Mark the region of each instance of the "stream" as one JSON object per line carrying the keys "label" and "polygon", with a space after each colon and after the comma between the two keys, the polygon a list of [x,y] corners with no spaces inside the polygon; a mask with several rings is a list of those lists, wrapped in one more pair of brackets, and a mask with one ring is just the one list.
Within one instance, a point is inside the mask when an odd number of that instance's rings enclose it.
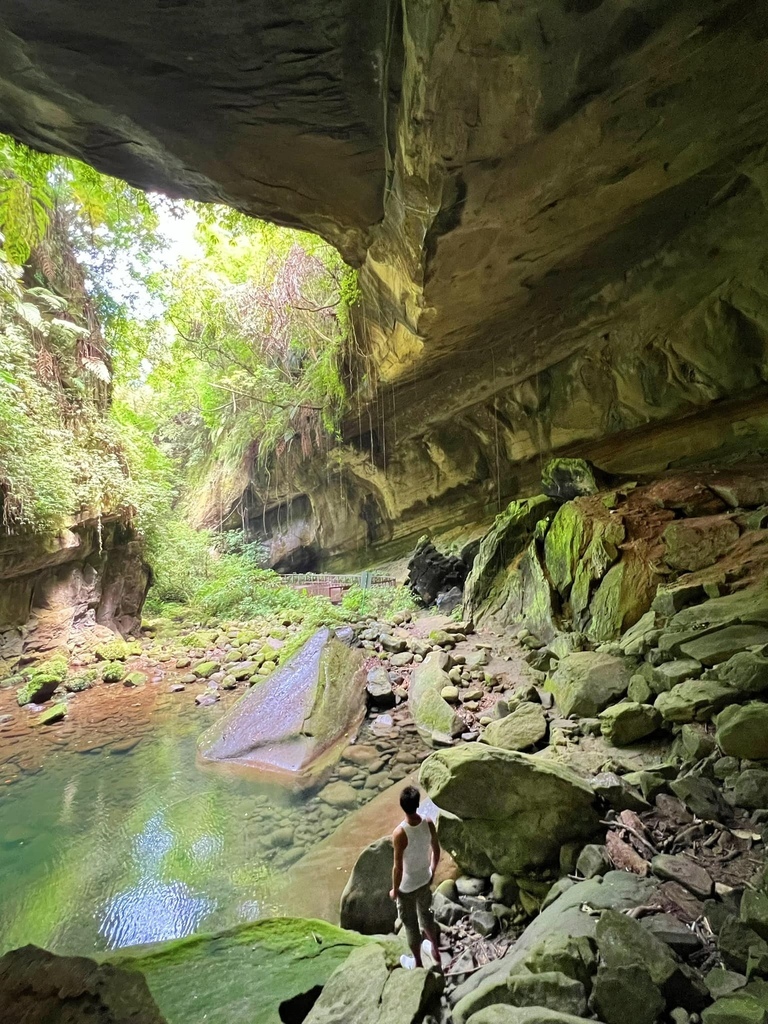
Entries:
{"label": "stream", "polygon": [[[48,744],[40,769],[24,773],[0,795],[0,952],[32,942],[61,954],[87,954],[229,928],[267,915],[301,913],[312,893],[286,883],[288,868],[351,816],[309,797],[245,777],[202,768],[196,762],[196,738],[224,712],[224,705],[201,710],[158,693],[157,705],[134,741],[97,747],[98,736],[87,743]],[[378,818],[362,828],[355,847],[341,854],[334,867],[347,873],[361,847],[386,830]],[[316,887],[310,876],[298,886]],[[128,698],[112,690],[122,703]]]}

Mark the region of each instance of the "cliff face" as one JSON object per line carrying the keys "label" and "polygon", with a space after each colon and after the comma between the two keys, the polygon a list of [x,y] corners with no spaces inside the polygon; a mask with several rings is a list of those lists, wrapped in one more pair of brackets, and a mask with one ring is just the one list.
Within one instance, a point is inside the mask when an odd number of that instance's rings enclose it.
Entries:
{"label": "cliff face", "polygon": [[323,465],[286,464],[268,490],[256,477],[244,500],[255,522],[269,521],[277,564],[311,564],[328,557],[349,558],[364,545],[406,545],[426,527],[486,518],[509,498],[533,486],[542,453],[579,453],[612,471],[636,473],[737,456],[768,441],[768,212],[768,9],[751,1],[543,0],[533,3],[456,0],[325,4],[290,0],[279,6],[216,0],[182,3],[136,0],[118,17],[92,0],[47,0],[32,11],[20,0],[0,0],[0,128],[40,148],[72,153],[138,184],[230,203],[250,213],[320,232],[361,269],[360,335],[376,385],[345,426],[343,444]]}
{"label": "cliff face", "polygon": [[77,524],[52,536],[24,536],[0,538],[0,675],[29,653],[51,651],[63,646],[80,630],[100,626],[126,635],[140,626],[141,611],[150,581],[150,573],[142,557],[142,546],[129,527],[119,521],[106,521],[100,524],[90,521]]}

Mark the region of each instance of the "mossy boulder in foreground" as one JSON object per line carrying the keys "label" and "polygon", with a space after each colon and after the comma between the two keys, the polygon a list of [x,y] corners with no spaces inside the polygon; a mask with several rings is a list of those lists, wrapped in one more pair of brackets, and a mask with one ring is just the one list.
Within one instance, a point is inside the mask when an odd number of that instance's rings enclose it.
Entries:
{"label": "mossy boulder in foreground", "polygon": [[201,936],[146,947],[109,960],[117,966],[139,972],[145,977],[150,991],[168,1024],[281,1024],[280,1006],[309,993],[315,997],[336,969],[354,949],[373,940],[318,920],[278,918],[262,920],[215,935]]}
{"label": "mossy boulder in foreground", "polygon": [[0,1021],[22,1021],[26,1024],[49,1024],[60,1021],[70,1024],[88,1024],[97,1020],[101,1024],[167,1024],[149,991],[145,980],[139,973],[119,969],[108,964],[100,965],[88,958],[58,956],[34,946],[29,945],[6,953],[0,960]]}

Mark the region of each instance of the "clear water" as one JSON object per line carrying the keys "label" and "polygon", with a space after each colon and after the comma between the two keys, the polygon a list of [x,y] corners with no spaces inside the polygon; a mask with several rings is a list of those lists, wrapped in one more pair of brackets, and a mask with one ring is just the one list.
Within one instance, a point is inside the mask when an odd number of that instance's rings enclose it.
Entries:
{"label": "clear water", "polygon": [[31,942],[64,954],[89,953],[220,929],[276,912],[272,899],[281,876],[268,845],[274,826],[304,829],[308,808],[281,788],[264,789],[254,782],[196,766],[196,736],[212,719],[199,713],[191,719],[176,715],[154,721],[150,731],[129,753],[54,751],[47,758],[43,770],[3,790],[0,799],[0,952]]}

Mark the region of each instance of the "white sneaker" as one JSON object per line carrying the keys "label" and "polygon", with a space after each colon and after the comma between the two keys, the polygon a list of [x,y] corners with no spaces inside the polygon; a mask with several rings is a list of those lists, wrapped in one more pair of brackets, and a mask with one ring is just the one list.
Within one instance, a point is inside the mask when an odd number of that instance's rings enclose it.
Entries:
{"label": "white sneaker", "polygon": [[405,969],[415,969],[416,965],[415,957],[404,954],[400,956],[400,965]]}
{"label": "white sneaker", "polygon": [[[430,940],[424,939],[421,946],[422,954],[422,959],[429,964],[433,964],[435,963]],[[443,967],[445,964],[444,954],[440,951],[440,962],[438,966]]]}

